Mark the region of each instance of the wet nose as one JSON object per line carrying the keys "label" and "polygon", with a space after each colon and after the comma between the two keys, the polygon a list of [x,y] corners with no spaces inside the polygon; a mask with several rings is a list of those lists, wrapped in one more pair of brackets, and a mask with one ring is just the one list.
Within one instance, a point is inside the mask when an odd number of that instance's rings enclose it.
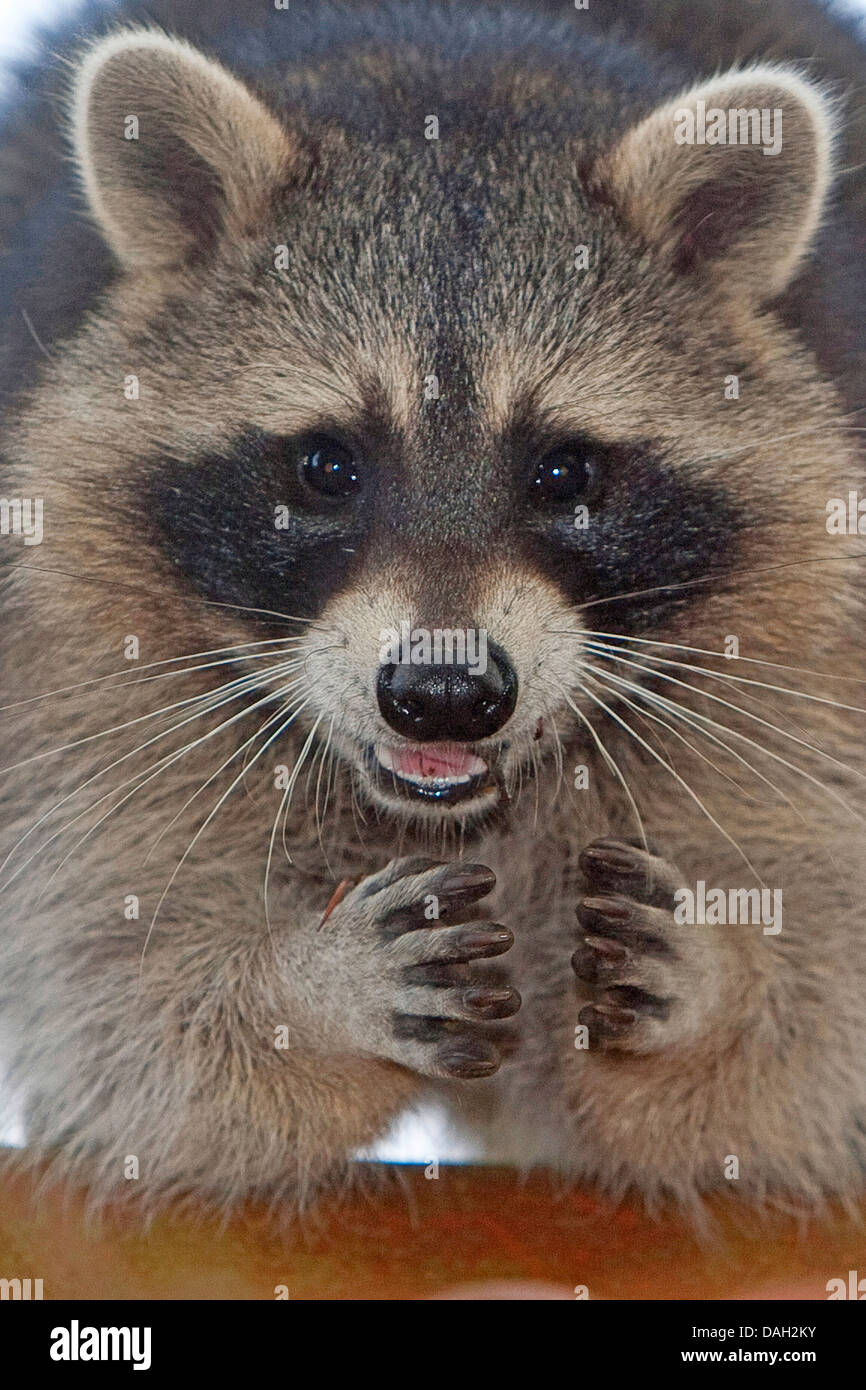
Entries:
{"label": "wet nose", "polygon": [[517,675],[504,650],[488,641],[486,671],[481,675],[460,664],[388,664],[380,667],[377,680],[377,699],[382,715],[392,729],[405,737],[422,742],[450,741],[471,742],[489,737],[501,729],[513,713],[517,696]]}

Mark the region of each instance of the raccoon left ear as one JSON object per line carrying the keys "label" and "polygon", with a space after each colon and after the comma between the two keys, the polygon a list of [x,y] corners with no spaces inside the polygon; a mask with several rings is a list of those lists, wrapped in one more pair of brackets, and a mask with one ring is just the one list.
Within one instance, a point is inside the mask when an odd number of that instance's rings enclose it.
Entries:
{"label": "raccoon left ear", "polygon": [[829,187],[834,119],[832,104],[823,90],[784,66],[762,65],[721,75],[659,108],[631,130],[597,166],[594,179],[633,227],[681,273],[713,270],[735,290],[761,302],[777,296],[788,285],[816,232]]}
{"label": "raccoon left ear", "polygon": [[286,183],[298,158],[287,132],[242,81],[186,43],[146,29],[124,29],[96,43],[79,63],[72,92],[72,131],[76,157],[91,209],[109,245],[128,269],[158,270],[180,265],[205,251],[222,230],[241,234],[253,226],[280,184]]}

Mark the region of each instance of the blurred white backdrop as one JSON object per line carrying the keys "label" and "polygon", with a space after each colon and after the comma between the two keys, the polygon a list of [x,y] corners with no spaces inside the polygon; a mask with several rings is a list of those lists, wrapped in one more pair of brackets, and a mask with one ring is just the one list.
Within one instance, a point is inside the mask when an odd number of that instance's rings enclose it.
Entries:
{"label": "blurred white backdrop", "polygon": [[[443,1113],[434,1105],[417,1115],[406,1115],[396,1126],[389,1137],[377,1146],[375,1157],[395,1161],[428,1163],[435,1157],[441,1161],[466,1161],[472,1158],[472,1150],[455,1136],[446,1134]],[[11,63],[30,56],[36,52],[35,35],[40,25],[58,23],[81,7],[81,0],[0,0],[0,97],[6,84],[5,68]],[[21,1127],[18,1118],[0,1114],[0,1143],[17,1144],[21,1142]],[[866,0],[836,0],[837,9],[862,15],[866,24]],[[719,0],[703,0],[708,6],[717,4]]]}
{"label": "blurred white backdrop", "polygon": [[34,31],[38,25],[58,22],[78,7],[80,0],[0,0],[0,63],[4,64],[11,60],[25,58],[34,52]]}

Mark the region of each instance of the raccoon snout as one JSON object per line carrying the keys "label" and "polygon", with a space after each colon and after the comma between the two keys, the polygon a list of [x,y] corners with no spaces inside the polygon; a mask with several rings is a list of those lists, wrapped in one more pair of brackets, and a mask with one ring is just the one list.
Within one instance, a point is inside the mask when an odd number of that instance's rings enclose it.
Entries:
{"label": "raccoon snout", "polygon": [[517,698],[517,675],[504,650],[494,643],[488,641],[486,670],[482,673],[473,672],[466,664],[387,664],[380,667],[377,680],[377,697],[380,711],[390,727],[403,736],[425,743],[441,741],[474,742],[491,736],[504,726],[514,710]]}

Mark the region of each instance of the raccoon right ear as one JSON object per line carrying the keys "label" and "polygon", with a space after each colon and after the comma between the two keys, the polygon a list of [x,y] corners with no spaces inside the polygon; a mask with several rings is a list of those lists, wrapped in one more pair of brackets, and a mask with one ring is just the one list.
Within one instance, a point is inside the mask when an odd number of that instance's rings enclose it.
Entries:
{"label": "raccoon right ear", "polygon": [[156,270],[180,265],[205,252],[223,230],[240,235],[253,228],[277,189],[289,180],[299,157],[287,132],[245,85],[220,66],[183,41],[144,29],[126,29],[94,44],[78,66],[72,92],[72,132],[76,159],[92,213],[111,249],[127,269]]}
{"label": "raccoon right ear", "polygon": [[596,167],[594,181],[607,202],[612,201],[632,227],[680,273],[712,273],[735,292],[760,302],[782,293],[811,244],[824,208],[830,180],[835,113],[824,89],[784,65],[764,64],[722,74],[665,104],[631,129]]}

